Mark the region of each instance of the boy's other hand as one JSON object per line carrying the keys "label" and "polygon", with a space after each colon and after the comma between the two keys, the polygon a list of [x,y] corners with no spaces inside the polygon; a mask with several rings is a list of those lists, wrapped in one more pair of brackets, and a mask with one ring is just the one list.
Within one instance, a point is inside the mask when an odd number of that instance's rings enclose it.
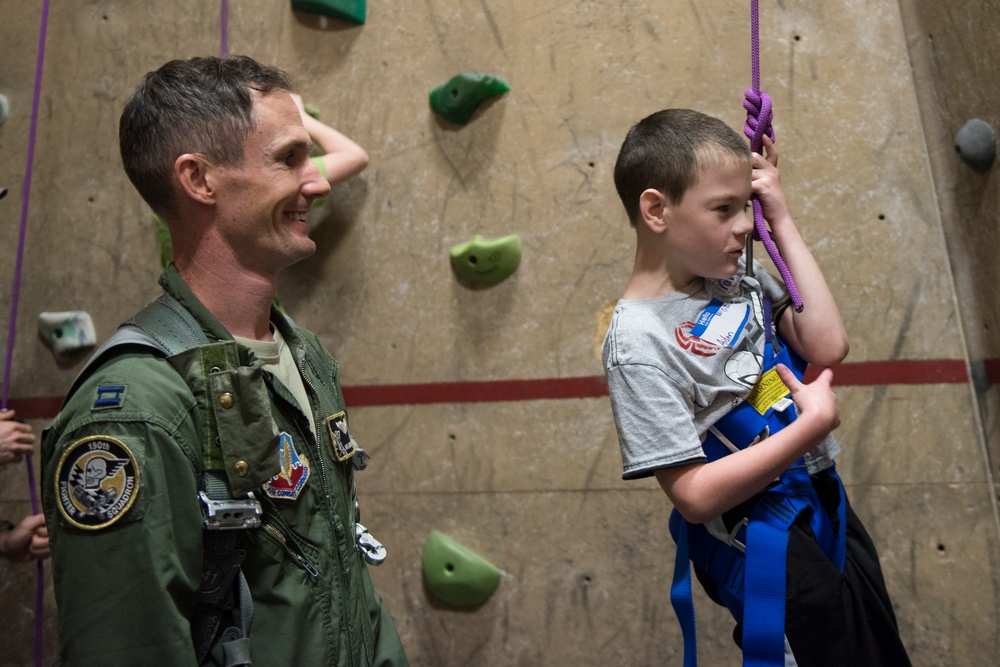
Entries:
{"label": "boy's other hand", "polygon": [[808,384],[802,383],[786,366],[779,364],[776,368],[780,378],[789,389],[798,412],[797,421],[805,419],[809,427],[814,430],[818,441],[838,427],[840,423],[839,411],[836,397],[831,387],[833,372],[828,368],[823,370],[815,380]]}

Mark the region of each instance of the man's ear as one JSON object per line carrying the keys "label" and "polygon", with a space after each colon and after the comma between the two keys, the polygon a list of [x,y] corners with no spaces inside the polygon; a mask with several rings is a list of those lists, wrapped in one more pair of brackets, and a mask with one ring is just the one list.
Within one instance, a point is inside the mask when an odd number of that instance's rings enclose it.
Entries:
{"label": "man's ear", "polygon": [[667,226],[670,206],[669,202],[664,194],[658,190],[650,188],[643,191],[640,197],[640,213],[643,221],[649,229],[655,233],[660,233],[665,230]]}
{"label": "man's ear", "polygon": [[210,205],[214,203],[216,194],[209,174],[210,166],[200,154],[182,154],[175,160],[174,169],[174,175],[180,186],[181,191],[189,198],[203,204]]}

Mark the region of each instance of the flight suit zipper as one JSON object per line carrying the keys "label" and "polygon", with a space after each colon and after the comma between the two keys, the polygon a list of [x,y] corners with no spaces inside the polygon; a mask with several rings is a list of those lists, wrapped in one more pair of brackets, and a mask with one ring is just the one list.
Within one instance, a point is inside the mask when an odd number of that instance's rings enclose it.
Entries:
{"label": "flight suit zipper", "polygon": [[320,573],[317,567],[299,551],[291,545],[283,533],[265,519],[262,523],[262,528],[281,545],[286,552],[309,576],[314,582],[319,578]]}
{"label": "flight suit zipper", "polygon": [[[322,452],[322,430],[324,422],[323,417],[322,401],[319,393],[311,379],[306,372],[306,351],[299,347],[296,352],[300,375],[307,390],[315,401],[315,407],[314,412],[316,449],[328,512],[330,513],[331,527],[338,542],[342,540],[348,544],[355,545],[355,535],[341,535],[336,527],[336,513],[331,496],[324,456]],[[350,583],[345,571],[346,563],[342,563],[338,573],[341,584],[342,596],[341,603],[344,610],[350,609],[349,597]],[[347,613],[342,616],[342,624],[343,636],[350,645],[349,653],[353,655],[355,652],[353,632],[346,625]],[[352,522],[348,515],[345,529],[349,528]]]}

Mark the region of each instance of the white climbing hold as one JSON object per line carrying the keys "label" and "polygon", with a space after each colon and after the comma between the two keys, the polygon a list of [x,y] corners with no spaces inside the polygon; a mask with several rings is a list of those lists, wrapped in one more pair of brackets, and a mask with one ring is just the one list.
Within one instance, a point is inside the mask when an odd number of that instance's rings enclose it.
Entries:
{"label": "white climbing hold", "polygon": [[38,324],[40,336],[51,348],[58,359],[64,360],[78,350],[96,346],[96,336],[94,326],[90,315],[83,311],[67,311],[65,312],[40,312]]}

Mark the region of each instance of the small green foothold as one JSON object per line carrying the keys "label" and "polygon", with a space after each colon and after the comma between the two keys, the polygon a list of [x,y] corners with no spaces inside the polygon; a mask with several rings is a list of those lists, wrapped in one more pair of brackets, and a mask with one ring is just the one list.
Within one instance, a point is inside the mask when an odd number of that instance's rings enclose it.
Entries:
{"label": "small green foothold", "polygon": [[365,23],[366,17],[366,0],[291,0],[292,11],[321,15],[360,25]]}
{"label": "small green foothold", "polygon": [[154,213],[153,215],[156,237],[160,246],[160,269],[164,269],[171,263],[173,254],[172,249],[172,238],[168,228],[165,223],[159,216]]}
{"label": "small green foothold", "polygon": [[520,238],[515,234],[511,234],[489,242],[480,235],[476,235],[471,241],[452,247],[450,253],[452,268],[460,278],[475,285],[490,286],[498,284],[510,276],[519,267],[522,247]]}
{"label": "small green foothold", "polygon": [[499,585],[501,570],[477,554],[437,531],[431,531],[423,546],[422,557],[422,571],[427,588],[440,600],[453,606],[466,607],[480,605],[490,597]]}
{"label": "small green foothold", "polygon": [[452,122],[461,125],[467,124],[478,106],[487,99],[508,92],[510,88],[507,82],[494,76],[479,72],[466,72],[453,77],[445,84],[436,88],[429,94],[431,107],[437,113]]}
{"label": "small green foothold", "polygon": [[310,116],[318,121],[320,118],[320,110],[316,106],[309,104],[304,104],[303,107],[304,111]]}

